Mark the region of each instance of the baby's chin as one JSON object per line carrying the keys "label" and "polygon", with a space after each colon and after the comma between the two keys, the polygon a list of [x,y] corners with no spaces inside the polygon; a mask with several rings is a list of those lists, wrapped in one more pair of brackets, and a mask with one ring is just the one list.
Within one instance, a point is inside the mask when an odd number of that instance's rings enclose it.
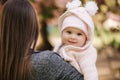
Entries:
{"label": "baby's chin", "polygon": [[79,47],[83,47],[84,45],[72,44],[65,44],[66,46],[70,45],[71,46]]}
{"label": "baby's chin", "polygon": [[80,47],[82,47],[75,44],[66,44],[66,46],[71,46]]}

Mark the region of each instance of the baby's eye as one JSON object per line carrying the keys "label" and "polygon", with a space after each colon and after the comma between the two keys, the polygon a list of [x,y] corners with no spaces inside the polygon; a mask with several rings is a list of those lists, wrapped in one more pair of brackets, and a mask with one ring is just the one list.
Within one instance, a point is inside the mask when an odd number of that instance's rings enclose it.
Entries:
{"label": "baby's eye", "polygon": [[78,36],[83,35],[81,33],[77,33]]}
{"label": "baby's eye", "polygon": [[69,34],[73,33],[70,31],[69,31],[65,31]]}

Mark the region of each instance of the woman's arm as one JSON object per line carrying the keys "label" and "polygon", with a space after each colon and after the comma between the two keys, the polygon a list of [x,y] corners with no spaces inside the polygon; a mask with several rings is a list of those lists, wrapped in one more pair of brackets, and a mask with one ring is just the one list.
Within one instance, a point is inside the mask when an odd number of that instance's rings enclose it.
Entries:
{"label": "woman's arm", "polygon": [[34,60],[32,61],[33,67],[33,71],[32,75],[33,73],[33,77],[34,79],[32,80],[83,80],[83,77],[76,69],[66,62],[58,55],[57,54],[50,51],[46,51],[39,53],[35,53],[32,58]]}

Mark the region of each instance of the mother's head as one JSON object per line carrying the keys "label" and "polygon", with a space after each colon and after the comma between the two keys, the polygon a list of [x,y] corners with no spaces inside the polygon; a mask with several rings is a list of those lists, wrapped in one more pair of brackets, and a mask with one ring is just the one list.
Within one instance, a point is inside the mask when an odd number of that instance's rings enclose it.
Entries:
{"label": "mother's head", "polygon": [[29,1],[25,0],[8,0],[3,6],[0,12],[1,12],[0,15],[0,80],[25,80],[27,77],[29,73],[30,69],[30,59],[31,55],[30,52],[30,48],[34,49],[38,35],[38,22],[36,16],[36,14],[32,6]]}

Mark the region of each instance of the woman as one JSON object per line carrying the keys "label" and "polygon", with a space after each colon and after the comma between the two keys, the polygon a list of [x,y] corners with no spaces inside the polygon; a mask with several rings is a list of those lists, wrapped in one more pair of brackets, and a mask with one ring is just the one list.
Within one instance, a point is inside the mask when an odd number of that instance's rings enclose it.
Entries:
{"label": "woman", "polygon": [[83,80],[83,78],[81,74],[74,68],[64,61],[63,60],[60,56],[50,51],[37,52],[33,52],[35,47],[38,35],[38,22],[36,16],[36,14],[31,4],[26,0],[8,0],[2,7],[1,11],[0,12],[0,80],[43,80]]}

